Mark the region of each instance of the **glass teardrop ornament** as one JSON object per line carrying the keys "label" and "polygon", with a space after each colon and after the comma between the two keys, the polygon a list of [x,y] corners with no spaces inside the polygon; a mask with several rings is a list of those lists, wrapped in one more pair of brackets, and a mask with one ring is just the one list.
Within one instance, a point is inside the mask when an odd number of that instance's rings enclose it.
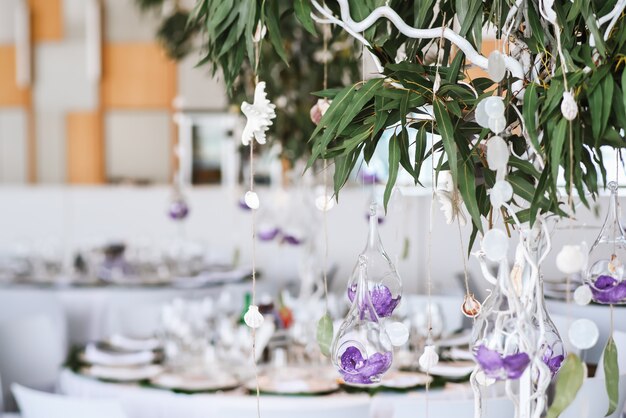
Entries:
{"label": "glass teardrop ornament", "polygon": [[359,255],[358,274],[353,303],[347,315],[340,327],[331,347],[332,359],[333,364],[342,376],[345,382],[349,384],[372,384],[380,382],[382,376],[391,366],[393,355],[393,348],[390,340],[380,321],[372,303],[368,289],[367,266],[367,259],[366,255]]}
{"label": "glass teardrop ornament", "polygon": [[[402,289],[402,283],[395,266],[383,248],[378,229],[379,222],[376,203],[372,203],[370,207],[369,220],[369,233],[366,247],[359,257],[365,256],[366,262],[366,271],[368,279],[368,285],[371,301],[375,309],[377,315],[382,318],[391,316],[401,299]],[[356,292],[357,285],[360,275],[360,260],[355,267],[348,282],[347,291],[349,300],[353,303]]]}
{"label": "glass teardrop ornament", "polygon": [[611,193],[607,215],[601,230],[590,250],[588,259],[589,266],[586,276],[587,283],[590,287],[595,302],[603,304],[626,304],[626,277],[623,263],[626,262],[626,239],[619,215],[618,186],[616,182],[609,182]]}

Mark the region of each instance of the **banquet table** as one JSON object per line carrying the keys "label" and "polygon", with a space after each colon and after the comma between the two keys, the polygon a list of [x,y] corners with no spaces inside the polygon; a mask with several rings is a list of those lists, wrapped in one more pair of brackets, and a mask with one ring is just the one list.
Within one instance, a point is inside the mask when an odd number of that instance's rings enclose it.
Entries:
{"label": "banquet table", "polygon": [[[249,283],[242,283],[233,283],[223,286],[214,286],[190,289],[165,286],[50,286],[24,285],[7,285],[0,287],[3,297],[11,300],[13,304],[32,304],[34,300],[41,300],[42,295],[61,306],[66,320],[67,342],[70,346],[81,345],[91,341],[101,340],[117,332],[130,330],[115,329],[122,326],[133,328],[133,321],[137,322],[135,328],[144,328],[147,322],[158,322],[159,306],[176,298],[191,298],[196,299],[210,296],[215,297],[226,288],[232,295],[234,301],[243,300],[243,296],[249,287]],[[123,316],[131,307],[133,311],[132,315]],[[0,315],[5,307],[0,305]]]}
{"label": "banquet table", "polygon": [[[134,384],[122,384],[99,381],[66,369],[60,375],[58,386],[59,393],[80,398],[105,399],[116,399],[121,403],[129,418],[167,418],[171,417],[190,418],[219,418],[227,416],[231,418],[249,418],[256,417],[256,398],[239,390],[220,393],[188,395]],[[372,396],[364,393],[350,394],[339,392],[334,394],[321,396],[279,396],[261,395],[261,410],[285,412],[290,411],[319,411],[319,416],[329,417],[329,412],[348,407],[367,407],[372,417],[401,417],[397,411],[410,409],[412,415],[418,416],[417,411],[427,408],[432,412],[463,402],[463,406],[468,412],[468,417],[473,416],[472,407],[473,393],[468,383],[449,383],[443,388],[433,389],[427,393],[422,389],[403,393],[380,392]],[[485,396],[499,402],[484,417],[496,417],[513,416],[512,406],[508,400],[501,398],[503,391],[501,386],[495,385],[485,390]]]}

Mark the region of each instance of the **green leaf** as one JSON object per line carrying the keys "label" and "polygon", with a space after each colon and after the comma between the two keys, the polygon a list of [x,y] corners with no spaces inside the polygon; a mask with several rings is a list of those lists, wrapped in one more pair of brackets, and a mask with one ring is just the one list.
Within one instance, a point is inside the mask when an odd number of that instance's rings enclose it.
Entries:
{"label": "green leaf", "polygon": [[397,178],[399,168],[400,154],[401,154],[400,147],[400,142],[395,134],[389,141],[389,155],[388,159],[389,163],[389,173],[387,183],[384,192],[384,206],[386,212],[387,206]]}
{"label": "green leaf", "polygon": [[619,396],[619,369],[617,355],[617,348],[614,340],[611,335],[604,350],[603,360],[603,364],[605,376],[605,385],[609,400],[609,408],[605,416],[608,416],[614,413],[617,407]]}
{"label": "green leaf", "polygon": [[269,9],[266,15],[266,25],[270,41],[276,52],[285,64],[289,65],[287,54],[283,44],[283,40],[280,31],[280,17],[279,2],[276,0],[270,2]]}
{"label": "green leaf", "polygon": [[370,80],[361,87],[354,95],[343,114],[341,121],[337,129],[337,133],[341,133],[354,119],[363,108],[374,96],[379,87],[384,83],[384,79],[380,78],[375,78],[377,79]]}
{"label": "green leaf", "polygon": [[556,418],[571,404],[582,385],[586,372],[585,366],[579,358],[573,354],[569,354],[565,360],[557,378],[555,393],[555,398],[548,411],[546,418]]}
{"label": "green leaf", "polygon": [[324,356],[329,357],[330,355],[330,349],[334,333],[333,328],[333,322],[329,314],[327,313],[319,319],[317,326],[317,331],[316,335],[318,344],[321,352]]}
{"label": "green leaf", "polygon": [[301,22],[303,26],[307,31],[313,35],[316,35],[316,32],[313,20],[312,21],[311,14],[312,10],[311,8],[311,4],[309,0],[294,0],[294,9],[297,19]]}
{"label": "green leaf", "polygon": [[562,152],[566,137],[567,125],[567,119],[561,119],[554,129],[553,132],[552,138],[550,138],[550,143],[551,157],[550,161],[552,178],[556,179],[558,175],[558,170],[560,165]]}
{"label": "green leaf", "polygon": [[540,150],[540,147],[538,137],[538,131],[536,121],[536,115],[538,111],[537,83],[530,83],[526,89],[524,97],[523,115],[526,129],[535,150]]}
{"label": "green leaf", "polygon": [[460,168],[458,182],[458,187],[464,201],[466,207],[472,218],[474,224],[482,233],[482,228],[481,215],[476,196],[476,185],[474,171],[474,164],[471,158],[466,161],[460,161]]}
{"label": "green leaf", "polygon": [[446,155],[447,156],[450,169],[455,185],[458,180],[458,152],[454,138],[454,132],[452,122],[445,106],[438,97],[433,102],[435,116],[438,128],[441,135]]}

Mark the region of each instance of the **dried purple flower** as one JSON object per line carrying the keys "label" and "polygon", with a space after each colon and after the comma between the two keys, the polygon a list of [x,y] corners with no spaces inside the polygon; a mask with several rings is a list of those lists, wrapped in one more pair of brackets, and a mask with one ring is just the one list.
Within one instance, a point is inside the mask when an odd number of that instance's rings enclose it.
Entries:
{"label": "dried purple flower", "polygon": [[274,239],[278,235],[280,231],[278,228],[274,227],[269,227],[271,228],[259,228],[259,229],[257,233],[257,237],[262,241],[270,241]]}
{"label": "dried purple flower", "polygon": [[530,357],[525,353],[521,352],[503,357],[497,351],[489,349],[483,345],[478,347],[475,356],[476,360],[486,376],[499,380],[512,379],[518,379],[523,373],[530,363]]}
{"label": "dried purple flower", "polygon": [[[382,284],[376,284],[370,291],[370,299],[378,317],[390,317],[401,300],[401,294],[394,298],[389,288]],[[356,283],[348,288],[348,297],[351,303],[353,302],[356,294]]]}
{"label": "dried purple flower", "polygon": [[620,281],[608,275],[602,275],[597,278],[592,286],[590,286],[593,296],[593,300],[599,303],[605,304],[622,303],[626,298],[626,281]]}
{"label": "dried purple flower", "polygon": [[375,353],[367,359],[364,359],[360,350],[356,347],[350,345],[341,356],[341,372],[345,381],[349,383],[369,384],[377,382],[380,375],[386,372],[391,365],[391,352],[379,353]]}
{"label": "dried purple flower", "polygon": [[547,347],[547,348],[542,357],[543,362],[547,365],[550,370],[552,376],[554,377],[561,367],[564,357],[563,355],[552,356],[553,352],[552,347]]}
{"label": "dried purple flower", "polygon": [[183,198],[178,198],[171,201],[168,210],[168,214],[171,219],[176,220],[183,220],[188,216],[189,212],[189,207]]}

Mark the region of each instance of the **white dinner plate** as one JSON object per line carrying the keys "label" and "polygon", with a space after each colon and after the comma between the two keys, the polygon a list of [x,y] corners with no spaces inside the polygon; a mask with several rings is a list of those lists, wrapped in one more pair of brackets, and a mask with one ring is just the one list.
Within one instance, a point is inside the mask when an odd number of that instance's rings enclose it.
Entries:
{"label": "white dinner plate", "polygon": [[213,375],[186,375],[171,373],[163,373],[151,379],[151,384],[158,387],[171,390],[177,390],[189,392],[205,392],[232,389],[240,385],[238,380],[231,375],[224,373],[217,373]]}
{"label": "white dinner plate", "polygon": [[381,384],[383,387],[395,389],[407,389],[421,386],[425,386],[433,381],[433,377],[422,373],[416,372],[392,371],[385,375],[382,380]]}
{"label": "white dinner plate", "polygon": [[163,366],[153,364],[141,367],[120,367],[98,366],[92,366],[81,369],[81,373],[87,376],[104,380],[120,382],[134,382],[152,379],[163,372]]}
{"label": "white dinner plate", "polygon": [[451,362],[440,362],[436,365],[431,368],[429,374],[433,376],[437,376],[445,378],[462,378],[471,374],[474,369],[476,365],[474,361],[453,361]]}

